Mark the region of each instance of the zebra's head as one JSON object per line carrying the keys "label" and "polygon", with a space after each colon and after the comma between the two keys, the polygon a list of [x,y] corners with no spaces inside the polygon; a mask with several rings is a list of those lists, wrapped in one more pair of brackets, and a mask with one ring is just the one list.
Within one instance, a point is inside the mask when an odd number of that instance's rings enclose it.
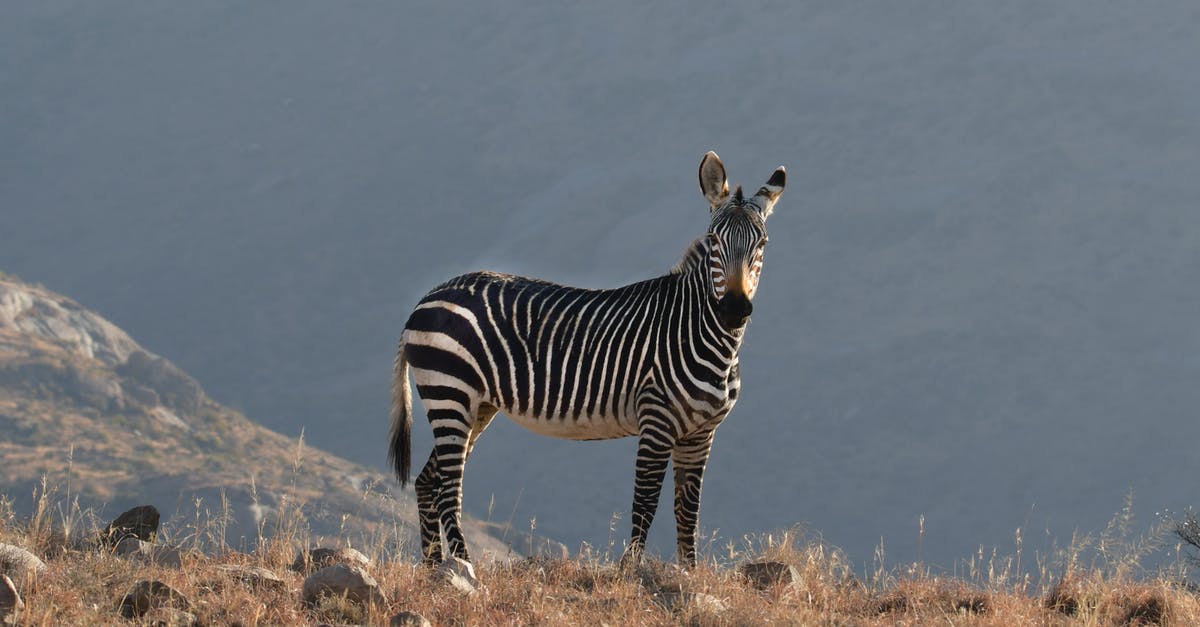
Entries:
{"label": "zebra's head", "polygon": [[699,180],[702,193],[710,204],[711,220],[707,237],[711,294],[716,303],[715,309],[722,324],[730,330],[744,327],[753,309],[752,300],[756,291],[763,263],[764,250],[768,241],[765,222],[778,198],[784,190],[786,179],[785,167],[780,166],[752,198],[744,198],[740,185],[731,195],[723,163],[715,152],[709,151],[702,160],[699,170]]}

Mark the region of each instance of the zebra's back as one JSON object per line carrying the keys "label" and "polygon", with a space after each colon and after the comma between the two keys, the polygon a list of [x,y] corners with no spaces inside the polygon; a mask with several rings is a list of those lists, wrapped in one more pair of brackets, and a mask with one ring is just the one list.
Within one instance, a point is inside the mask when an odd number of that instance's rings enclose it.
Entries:
{"label": "zebra's back", "polygon": [[637,434],[638,426],[633,406],[637,389],[651,376],[656,329],[651,323],[655,303],[644,283],[610,290],[593,290],[565,286],[537,279],[489,272],[477,272],[456,277],[435,288],[421,300],[406,324],[405,345],[419,391],[427,409],[448,397],[475,413],[479,403],[495,407],[526,428],[542,434],[569,439],[605,439]]}

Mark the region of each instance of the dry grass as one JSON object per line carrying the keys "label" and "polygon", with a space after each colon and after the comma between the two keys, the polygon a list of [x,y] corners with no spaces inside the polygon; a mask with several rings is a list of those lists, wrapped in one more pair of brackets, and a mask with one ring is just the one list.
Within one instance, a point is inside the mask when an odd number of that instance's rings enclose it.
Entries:
{"label": "dry grass", "polygon": [[[428,570],[394,554],[384,539],[375,547],[357,547],[375,559],[370,570],[389,601],[386,606],[364,607],[336,598],[306,608],[299,597],[304,575],[288,570],[298,548],[308,544],[299,524],[261,540],[255,553],[240,553],[219,545],[216,534],[197,533],[195,521],[163,525],[163,542],[181,539],[178,530],[189,529],[182,569],[133,563],[98,550],[63,549],[65,535],[81,536],[100,522],[43,498],[32,520],[17,520],[5,503],[0,501],[0,542],[22,546],[46,558],[47,571],[24,591],[27,608],[20,621],[29,625],[137,623],[120,618],[120,599],[140,580],[159,580],[188,597],[192,610],[204,624],[287,625],[328,623],[383,624],[400,611],[416,611],[438,625],[608,624],[613,625],[1097,625],[1200,624],[1200,601],[1192,589],[1170,582],[1171,576],[1140,574],[1126,562],[1079,565],[1087,541],[1079,541],[1063,555],[1058,571],[1041,565],[1039,583],[1030,583],[997,566],[1013,563],[1010,557],[967,570],[958,578],[932,574],[919,565],[890,570],[878,569],[862,582],[840,552],[801,534],[785,532],[747,542],[744,549],[726,553],[732,564],[764,558],[791,564],[801,577],[798,583],[759,591],[738,576],[732,566],[707,563],[689,572],[653,560],[631,574],[616,570],[611,555],[570,560],[534,559],[478,564],[483,590],[469,597],[449,589]],[[216,568],[228,564],[264,567],[283,577],[284,589],[253,588]],[[697,594],[689,605],[670,602],[682,593]],[[725,609],[715,608],[705,594],[720,601]]]}

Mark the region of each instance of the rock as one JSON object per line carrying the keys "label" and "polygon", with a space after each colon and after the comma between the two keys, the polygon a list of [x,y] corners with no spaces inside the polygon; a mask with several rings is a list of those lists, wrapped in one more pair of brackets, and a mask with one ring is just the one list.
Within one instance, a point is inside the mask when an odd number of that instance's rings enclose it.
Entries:
{"label": "rock", "polygon": [[159,607],[149,611],[142,618],[139,624],[152,627],[197,627],[201,624],[196,616],[189,612],[174,608],[168,607]]}
{"label": "rock", "polygon": [[215,569],[251,587],[281,591],[286,590],[286,581],[270,570],[258,567],[234,565],[218,565]]}
{"label": "rock", "polygon": [[68,394],[83,406],[91,406],[109,410],[119,411],[124,408],[123,390],[118,381],[108,372],[95,368],[90,368],[75,364],[69,364],[64,372],[63,379],[64,386]]}
{"label": "rock", "polygon": [[131,382],[127,381],[122,387],[125,397],[133,402],[146,407],[155,407],[161,405],[161,400],[158,395],[154,390],[135,382]]}
{"label": "rock", "polygon": [[156,537],[160,519],[160,515],[157,509],[151,505],[143,505],[131,509],[121,514],[108,524],[105,529],[101,532],[100,539],[103,544],[115,547],[123,540],[130,537],[147,542],[153,542]]}
{"label": "rock", "polygon": [[186,431],[190,431],[190,427],[183,419],[166,407],[159,406],[148,409],[148,414],[166,426]]}
{"label": "rock", "polygon": [[128,557],[148,552],[153,545],[133,537],[129,537],[124,539],[117,543],[112,552],[114,556],[123,557]]}
{"label": "rock", "polygon": [[28,586],[36,577],[44,572],[46,567],[43,561],[35,555],[22,548],[12,545],[0,543],[0,575],[6,575],[11,578],[15,585],[22,589]]}
{"label": "rock", "polygon": [[6,575],[0,575],[0,622],[7,622],[11,617],[15,618],[25,606],[12,580]]}
{"label": "rock", "polygon": [[344,564],[357,566],[364,568],[370,566],[370,559],[362,553],[352,548],[344,547],[338,549],[320,548],[314,548],[307,552],[300,552],[291,566],[291,570],[303,573],[310,573],[325,567],[337,564]]}
{"label": "rock", "polygon": [[180,568],[182,564],[182,555],[180,549],[175,547],[152,544],[133,537],[128,537],[117,544],[113,552],[117,556],[142,562],[148,564],[152,564],[170,568]]}
{"label": "rock", "polygon": [[472,564],[458,557],[451,557],[444,560],[437,571],[437,578],[466,595],[475,594],[480,587],[480,583],[476,576]]}
{"label": "rock", "polygon": [[205,398],[202,389],[197,382],[184,372],[166,359],[140,350],[134,350],[124,363],[117,367],[117,372],[123,377],[153,390],[164,404],[173,409],[188,414],[195,412],[201,407]]}
{"label": "rock", "polygon": [[366,605],[387,603],[377,583],[362,567],[345,564],[335,564],[321,569],[308,576],[303,584],[302,597],[306,604],[315,605],[321,596],[345,597],[346,599]]}
{"label": "rock", "polygon": [[21,334],[45,338],[68,348],[71,352],[97,359],[106,364],[113,365],[125,361],[129,354],[137,349],[137,344],[124,332],[111,323],[69,299],[40,288],[0,278],[0,330],[14,331]]}
{"label": "rock", "polygon": [[672,587],[661,590],[653,596],[656,603],[673,612],[681,612],[687,610],[697,610],[717,614],[727,611],[727,606],[722,600],[710,594],[690,591],[677,587]]}
{"label": "rock", "polygon": [[799,572],[791,565],[776,561],[762,561],[741,564],[736,571],[752,585],[761,590],[773,589],[780,586],[788,586],[798,584],[800,580]]}
{"label": "rock", "polygon": [[157,581],[144,580],[138,582],[123,598],[120,605],[120,613],[127,618],[139,618],[156,608],[169,608],[186,611],[190,608],[190,603],[184,595],[164,583]]}
{"label": "rock", "polygon": [[419,613],[404,611],[393,616],[390,620],[389,627],[432,627],[431,622]]}

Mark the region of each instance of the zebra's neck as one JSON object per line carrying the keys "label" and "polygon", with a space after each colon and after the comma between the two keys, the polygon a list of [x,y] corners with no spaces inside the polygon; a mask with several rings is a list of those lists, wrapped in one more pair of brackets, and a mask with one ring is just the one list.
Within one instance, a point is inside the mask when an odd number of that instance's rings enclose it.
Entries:
{"label": "zebra's neck", "polygon": [[689,245],[683,257],[671,270],[669,274],[674,275],[682,275],[699,272],[704,273],[707,266],[708,252],[707,237],[699,237]]}
{"label": "zebra's neck", "polygon": [[736,356],[744,336],[745,328],[730,330],[720,323],[715,307],[716,303],[713,297],[709,268],[710,264],[708,237],[699,237],[686,250],[683,257],[671,270],[667,276],[676,280],[682,289],[694,292],[695,302],[701,303],[701,314],[700,321],[705,331],[720,341],[728,350],[730,359]]}

